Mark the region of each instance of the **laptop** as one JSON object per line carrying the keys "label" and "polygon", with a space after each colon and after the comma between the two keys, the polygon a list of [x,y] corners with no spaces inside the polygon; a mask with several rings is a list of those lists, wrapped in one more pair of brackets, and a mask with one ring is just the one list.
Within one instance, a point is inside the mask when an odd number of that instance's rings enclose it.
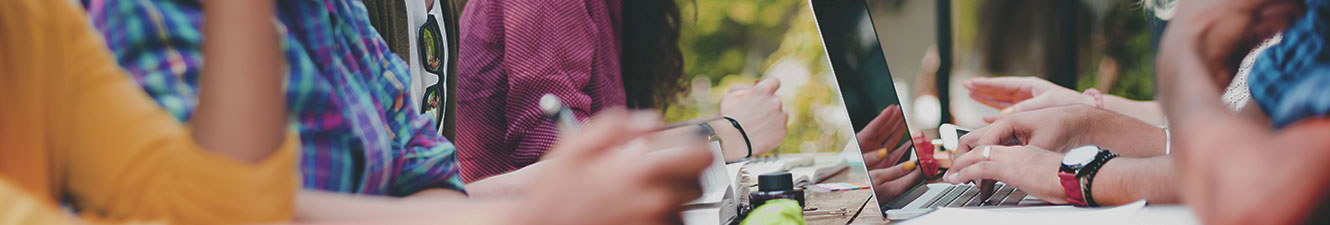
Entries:
{"label": "laptop", "polygon": [[[837,85],[851,122],[856,133],[860,131],[887,107],[900,104],[893,79],[883,52],[865,0],[810,0],[811,7],[826,53],[835,76]],[[939,207],[999,207],[1044,205],[1049,204],[1012,187],[999,183],[994,187],[995,193],[987,199],[981,199],[977,185],[971,184],[925,183],[913,187],[902,193],[878,193],[875,186],[873,192],[884,217],[889,220],[902,220],[925,214]],[[908,131],[900,131],[902,138],[900,145],[910,145],[910,156],[915,156]],[[901,157],[897,164],[908,161],[908,157]],[[884,181],[872,180],[870,175],[870,183],[876,184]],[[865,168],[866,172],[882,168]],[[907,130],[910,125],[905,122]]]}

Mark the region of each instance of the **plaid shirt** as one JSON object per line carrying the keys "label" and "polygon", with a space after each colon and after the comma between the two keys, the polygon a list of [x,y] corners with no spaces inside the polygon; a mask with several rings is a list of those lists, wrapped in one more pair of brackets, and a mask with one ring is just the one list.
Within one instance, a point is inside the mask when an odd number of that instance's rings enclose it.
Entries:
{"label": "plaid shirt", "polygon": [[[438,187],[462,190],[454,145],[434,132],[431,118],[415,113],[407,95],[408,74],[407,64],[389,50],[386,44],[370,24],[363,4],[357,0],[283,0],[276,3],[289,75],[286,95],[294,129],[298,130],[302,143],[301,167],[304,188],[341,192],[380,195],[405,196],[426,188]],[[94,0],[88,5],[95,27],[104,34],[107,43],[120,63],[159,104],[183,121],[187,121],[197,104],[198,82],[202,59],[202,11],[198,0]]]}
{"label": "plaid shirt", "polygon": [[1324,118],[1330,115],[1330,74],[1330,47],[1326,47],[1330,40],[1330,11],[1330,0],[1307,0],[1307,13],[1282,33],[1282,39],[1279,44],[1270,47],[1258,56],[1250,71],[1248,82],[1253,99],[1270,118],[1274,128],[1282,128],[1307,118]]}

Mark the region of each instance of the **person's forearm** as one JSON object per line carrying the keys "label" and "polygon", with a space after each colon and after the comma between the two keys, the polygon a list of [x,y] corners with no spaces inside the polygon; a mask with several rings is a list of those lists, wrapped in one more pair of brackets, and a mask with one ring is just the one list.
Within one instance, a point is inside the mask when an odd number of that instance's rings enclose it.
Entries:
{"label": "person's forearm", "polygon": [[751,150],[751,155],[757,155],[765,152],[768,150],[751,149],[750,140],[745,140],[744,135],[732,123],[727,120],[722,119],[709,122],[707,123],[712,126],[716,133],[716,137],[720,140],[723,155],[726,161],[730,161],[739,160],[749,156]]}
{"label": "person's forearm", "polygon": [[474,205],[466,196],[456,191],[444,189],[430,189],[405,197],[368,196],[309,190],[298,192],[296,200],[295,220],[301,222],[352,222],[357,221],[366,222],[375,221],[424,219],[426,215],[431,216],[443,213],[460,211]]}
{"label": "person's forearm", "polygon": [[[748,156],[748,146],[742,134],[727,120],[720,119],[706,122],[716,132],[716,136],[720,139],[722,152],[724,156],[724,161],[730,161],[742,159]],[[698,135],[701,129],[697,124],[681,126],[653,133],[648,136],[655,145],[651,148],[660,150],[694,145],[696,141],[701,140]],[[753,152],[754,156],[760,152]]]}
{"label": "person's forearm", "polygon": [[1166,119],[1164,114],[1157,103],[1153,101],[1136,101],[1112,95],[1104,95],[1104,107],[1109,110],[1124,114],[1143,121],[1154,126],[1162,126],[1166,125]]}
{"label": "person's forearm", "polygon": [[1120,157],[1110,160],[1099,170],[1092,183],[1092,197],[1099,205],[1108,206],[1126,204],[1142,199],[1147,199],[1150,203],[1167,204],[1177,204],[1181,202],[1179,179],[1173,168],[1173,163],[1166,155],[1148,158],[1136,158]]}
{"label": "person's forearm", "polygon": [[1150,157],[1164,155],[1167,140],[1164,132],[1161,128],[1152,126],[1128,117],[1116,116],[1118,117],[1109,117],[1107,121],[1102,118],[1087,118],[1097,120],[1093,122],[1094,126],[1090,126],[1088,135],[1083,137],[1090,139],[1084,143],[1097,145],[1127,157]]}
{"label": "person's forearm", "polygon": [[553,163],[558,163],[559,159],[550,159],[540,161],[514,171],[490,177],[464,185],[471,199],[484,200],[498,198],[510,198],[523,195],[526,191],[525,187],[529,187],[531,182],[536,179],[537,174],[549,165]]}
{"label": "person's forearm", "polygon": [[203,53],[208,62],[203,66],[200,84],[199,104],[191,122],[193,139],[204,149],[232,157],[241,161],[255,163],[265,158],[277,149],[285,139],[286,114],[285,97],[282,90],[283,76],[280,70],[281,61],[274,22],[274,3],[270,0],[227,0],[223,1],[208,1],[205,8],[206,24],[204,28],[205,40]]}
{"label": "person's forearm", "polygon": [[1203,222],[1221,224],[1250,224],[1254,223],[1287,224],[1301,223],[1326,205],[1326,190],[1330,185],[1330,165],[1324,161],[1330,157],[1330,143],[1322,141],[1330,137],[1330,119],[1310,119],[1296,123],[1278,131],[1270,131],[1265,125],[1243,120],[1234,114],[1215,114],[1197,115],[1211,124],[1192,123],[1196,127],[1185,127],[1180,138],[1176,140],[1181,164],[1180,168],[1184,178],[1187,201],[1194,207]]}

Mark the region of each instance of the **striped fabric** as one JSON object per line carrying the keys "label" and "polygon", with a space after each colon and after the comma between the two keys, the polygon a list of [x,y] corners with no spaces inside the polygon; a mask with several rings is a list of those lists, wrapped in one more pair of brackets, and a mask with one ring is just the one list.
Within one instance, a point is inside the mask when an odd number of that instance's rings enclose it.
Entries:
{"label": "striped fabric", "polygon": [[[278,17],[284,37],[284,52],[289,68],[287,97],[294,129],[298,130],[302,144],[301,170],[304,188],[341,192],[377,195],[405,196],[427,188],[446,188],[462,190],[454,146],[433,131],[431,118],[413,112],[404,84],[408,82],[407,64],[388,50],[383,40],[370,25],[365,7],[357,0],[277,0]],[[198,0],[93,0],[89,6],[95,26],[104,36],[118,61],[156,101],[178,118],[187,121],[196,105],[198,77],[201,64],[201,24],[203,17]]]}
{"label": "striped fabric", "polygon": [[578,119],[583,119],[600,110],[625,105],[626,99],[619,69],[619,30],[621,22],[619,0],[472,0],[467,3],[459,23],[460,47],[458,107],[457,132],[464,178],[469,182],[517,169],[533,163],[550,148],[557,138],[557,129],[543,117],[537,103],[539,98],[547,93],[556,94],[572,110]]}

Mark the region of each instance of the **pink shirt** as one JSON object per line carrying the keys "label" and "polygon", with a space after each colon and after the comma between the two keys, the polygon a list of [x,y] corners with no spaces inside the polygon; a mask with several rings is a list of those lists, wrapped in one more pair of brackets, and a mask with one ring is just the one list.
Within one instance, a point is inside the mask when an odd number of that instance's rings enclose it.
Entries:
{"label": "pink shirt", "polygon": [[620,0],[472,0],[467,3],[459,23],[460,40],[457,142],[463,179],[469,182],[504,173],[532,164],[551,148],[558,135],[556,126],[544,117],[538,105],[539,98],[547,93],[556,94],[580,121],[601,110],[627,104],[619,65]]}

